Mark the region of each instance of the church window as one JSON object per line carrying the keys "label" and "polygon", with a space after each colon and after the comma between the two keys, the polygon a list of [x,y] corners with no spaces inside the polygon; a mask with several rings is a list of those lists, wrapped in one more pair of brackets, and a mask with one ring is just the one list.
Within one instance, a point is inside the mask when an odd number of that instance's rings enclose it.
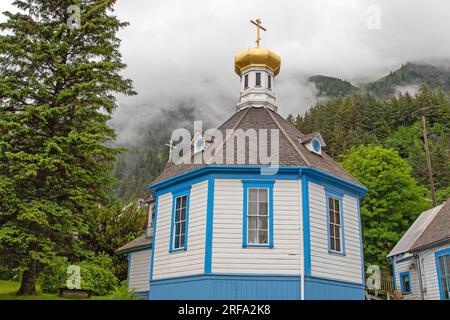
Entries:
{"label": "church window", "polygon": [[173,194],[172,222],[171,229],[171,239],[170,252],[180,250],[187,249],[187,235],[188,223],[189,201],[189,193],[185,191]]}
{"label": "church window", "polygon": [[248,89],[249,86],[248,75],[247,73],[244,77],[244,89]]}
{"label": "church window", "polygon": [[261,73],[259,72],[256,73],[255,84],[257,86],[261,86]]}
{"label": "church window", "polygon": [[245,199],[244,208],[244,241],[243,246],[264,246],[273,247],[273,205],[272,201],[273,197],[273,182],[249,182],[245,181],[244,184]]}
{"label": "church window", "polygon": [[272,87],[271,81],[272,83],[272,79],[271,75],[268,75],[267,81],[268,79],[268,85],[267,86],[270,91]]}
{"label": "church window", "polygon": [[328,195],[327,200],[328,222],[329,249],[330,252],[339,253],[343,253],[343,232],[342,209],[342,202],[340,197]]}

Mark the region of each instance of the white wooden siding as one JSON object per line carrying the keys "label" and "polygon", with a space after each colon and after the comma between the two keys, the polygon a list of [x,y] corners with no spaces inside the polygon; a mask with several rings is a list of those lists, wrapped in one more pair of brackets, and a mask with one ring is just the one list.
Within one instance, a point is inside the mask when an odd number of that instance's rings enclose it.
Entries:
{"label": "white wooden siding", "polygon": [[221,179],[215,179],[214,202],[213,227],[212,272],[217,273],[281,274],[299,275],[302,256],[302,240],[300,228],[301,199],[300,180],[276,180],[274,186],[274,218],[273,222],[274,228],[274,248],[242,248],[243,234],[243,186],[241,180]]}
{"label": "white wooden siding", "polygon": [[401,294],[401,282],[400,273],[409,271],[410,273],[410,279],[411,293],[410,298],[416,299],[420,299],[420,287],[418,274],[417,269],[412,269],[410,270],[409,268],[412,263],[416,263],[414,258],[412,259],[396,262],[395,270],[396,274],[395,281],[396,279],[396,288]]}
{"label": "white wooden siding", "polygon": [[345,248],[345,256],[334,254],[330,254],[328,250],[328,233],[326,205],[326,196],[324,187],[314,183],[309,182],[310,235],[311,255],[311,270],[312,276],[328,278],[339,280],[352,282],[361,284],[363,282],[362,278],[360,244],[360,235],[358,215],[358,202],[356,198],[346,195],[343,198],[343,214],[344,226]]}
{"label": "white wooden siding", "polygon": [[204,272],[205,243],[206,227],[207,193],[208,181],[203,181],[192,186],[190,195],[187,250],[169,253],[172,207],[172,194],[169,193],[159,196],[158,202],[157,217],[155,248],[153,275],[154,280],[179,276],[199,274]]}
{"label": "white wooden siding", "polygon": [[422,269],[422,274],[424,290],[424,299],[429,300],[439,300],[440,296],[438,278],[436,266],[435,252],[438,251],[450,248],[450,244],[447,244],[430,249],[420,252],[421,265]]}
{"label": "white wooden siding", "polygon": [[151,253],[151,249],[139,251],[129,253],[130,257],[130,266],[128,284],[128,288],[133,288],[136,292],[149,291],[149,277],[150,269]]}

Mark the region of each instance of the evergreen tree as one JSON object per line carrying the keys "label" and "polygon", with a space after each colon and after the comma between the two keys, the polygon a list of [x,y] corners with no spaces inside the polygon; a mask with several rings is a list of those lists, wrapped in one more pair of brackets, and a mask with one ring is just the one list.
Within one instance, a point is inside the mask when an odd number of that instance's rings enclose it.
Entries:
{"label": "evergreen tree", "polygon": [[[110,172],[119,150],[107,146],[108,141],[114,138],[114,130],[106,124],[117,105],[114,93],[134,94],[131,80],[123,78],[120,73],[125,67],[118,50],[120,41],[115,34],[127,24],[118,20],[112,13],[115,0],[15,0],[14,5],[21,10],[17,13],[6,12],[7,21],[0,24],[0,136],[0,257],[24,269],[19,295],[34,294],[37,273],[54,258],[79,254],[80,234],[87,231],[83,216],[95,206],[108,203],[113,181]],[[74,12],[67,9],[74,4],[80,11],[81,23],[77,29],[72,16]]]}

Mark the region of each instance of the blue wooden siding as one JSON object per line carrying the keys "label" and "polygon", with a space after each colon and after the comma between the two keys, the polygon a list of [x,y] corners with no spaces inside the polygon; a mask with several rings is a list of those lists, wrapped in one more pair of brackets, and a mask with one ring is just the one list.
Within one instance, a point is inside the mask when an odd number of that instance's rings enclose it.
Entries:
{"label": "blue wooden siding", "polygon": [[360,284],[321,278],[309,277],[305,277],[305,299],[308,300],[365,300],[364,289],[364,285]]}
{"label": "blue wooden siding", "polygon": [[[300,276],[286,276],[274,275],[270,276],[252,275],[220,274],[213,274],[205,275],[200,275],[159,280],[153,281],[150,292],[149,299],[154,300],[300,300]],[[360,284],[313,277],[309,277],[305,279],[305,299],[310,300],[364,300],[364,286]]]}
{"label": "blue wooden siding", "polygon": [[300,299],[300,276],[282,276],[236,275],[210,274],[208,275],[201,275],[175,278],[163,280],[156,280],[152,282],[152,287],[149,298],[153,300],[194,300],[203,299],[226,300],[296,300]]}

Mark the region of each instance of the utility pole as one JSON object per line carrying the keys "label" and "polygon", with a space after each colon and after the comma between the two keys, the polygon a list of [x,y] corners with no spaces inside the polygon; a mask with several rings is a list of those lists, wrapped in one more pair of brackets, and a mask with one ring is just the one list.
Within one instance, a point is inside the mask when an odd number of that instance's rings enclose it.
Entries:
{"label": "utility pole", "polygon": [[431,161],[429,148],[428,143],[427,131],[426,124],[426,119],[424,115],[422,115],[423,132],[424,140],[425,151],[427,167],[427,170],[429,178],[429,182],[431,191],[432,199],[433,206],[436,206],[436,200],[434,183],[433,176]]}

